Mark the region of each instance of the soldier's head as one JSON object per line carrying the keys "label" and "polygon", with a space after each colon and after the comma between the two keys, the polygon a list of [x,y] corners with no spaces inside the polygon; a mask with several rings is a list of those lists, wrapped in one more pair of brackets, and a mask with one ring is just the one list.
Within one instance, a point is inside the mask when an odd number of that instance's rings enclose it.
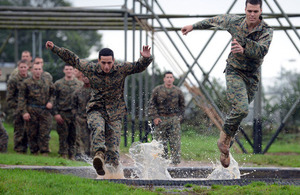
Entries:
{"label": "soldier's head", "polygon": [[85,86],[86,86],[90,84],[90,82],[88,78],[89,77],[83,76],[82,80]]}
{"label": "soldier's head", "polygon": [[33,61],[32,60],[32,57],[30,52],[26,50],[22,52],[21,56],[21,60],[25,60],[29,62]]}
{"label": "soldier's head", "polygon": [[21,76],[27,76],[28,70],[29,69],[28,62],[27,60],[21,60],[17,62],[18,66],[18,71]]}
{"label": "soldier's head", "polygon": [[105,72],[105,73],[109,73],[111,70],[115,61],[114,56],[114,54],[112,50],[108,48],[104,48],[99,51],[98,63],[100,64],[101,70]]}
{"label": "soldier's head", "polygon": [[33,79],[38,80],[40,79],[43,72],[43,68],[41,64],[33,64],[32,68],[31,70]]}
{"label": "soldier's head", "polygon": [[66,78],[68,79],[72,79],[74,75],[74,70],[73,66],[69,65],[70,64],[65,64],[63,71],[65,75]]}
{"label": "soldier's head", "polygon": [[249,25],[255,25],[259,24],[261,19],[263,18],[261,17],[262,11],[262,0],[246,0],[246,5],[245,9],[246,17],[246,23]]}
{"label": "soldier's head", "polygon": [[74,75],[78,80],[82,80],[83,74],[82,72],[75,68],[74,67],[74,72],[73,70]]}
{"label": "soldier's head", "polygon": [[168,71],[164,73],[164,77],[163,82],[164,80],[164,85],[167,87],[172,87],[175,80],[173,73],[170,71]]}
{"label": "soldier's head", "polygon": [[33,62],[35,64],[41,64],[43,68],[44,63],[43,58],[39,57],[36,57]]}

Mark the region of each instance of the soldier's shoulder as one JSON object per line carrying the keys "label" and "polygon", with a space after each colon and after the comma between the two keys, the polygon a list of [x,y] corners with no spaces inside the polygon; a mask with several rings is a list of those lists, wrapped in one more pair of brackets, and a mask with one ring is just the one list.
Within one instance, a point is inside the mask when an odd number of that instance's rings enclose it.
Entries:
{"label": "soldier's shoulder", "polygon": [[157,91],[163,89],[164,87],[163,83],[162,85],[159,85],[154,88],[153,91]]}
{"label": "soldier's shoulder", "polygon": [[60,78],[62,79],[59,79],[54,83],[55,85],[63,83],[64,79],[65,78]]}

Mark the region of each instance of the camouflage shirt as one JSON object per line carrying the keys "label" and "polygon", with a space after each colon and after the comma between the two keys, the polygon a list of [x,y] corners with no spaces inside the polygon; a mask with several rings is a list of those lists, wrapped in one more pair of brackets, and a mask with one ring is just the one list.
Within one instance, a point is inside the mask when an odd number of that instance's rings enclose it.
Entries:
{"label": "camouflage shirt", "polygon": [[245,50],[243,54],[234,54],[230,52],[227,60],[227,64],[246,73],[255,74],[255,73],[259,74],[258,68],[262,64],[264,56],[267,54],[272,39],[273,33],[273,29],[269,26],[263,20],[249,33],[248,29],[245,16],[241,16],[226,14],[224,15],[216,16],[212,18],[203,20],[193,25],[193,29],[207,29],[212,27],[216,27],[220,29],[227,30],[231,34],[233,39],[236,39],[239,43]]}
{"label": "camouflage shirt", "polygon": [[8,104],[8,107],[15,110],[16,112],[18,105],[18,95],[21,84],[25,79],[30,78],[30,77],[28,74],[27,77],[23,77],[18,74],[9,78],[7,85],[7,89],[6,100]]}
{"label": "camouflage shirt", "polygon": [[73,94],[72,103],[72,112],[75,116],[75,114],[83,118],[87,118],[86,109],[87,104],[91,97],[91,88],[89,87],[82,86],[81,88],[76,90]]}
{"label": "camouflage shirt", "polygon": [[106,73],[101,69],[100,64],[97,63],[80,60],[78,56],[72,52],[67,49],[54,46],[52,51],[59,56],[62,60],[78,69],[80,71],[87,77],[89,78],[92,90],[91,98],[87,106],[87,112],[94,110],[99,110],[105,120],[112,121],[118,120],[122,118],[126,113],[126,105],[124,99],[124,86],[125,78],[129,75],[141,72],[145,70],[149,66],[153,59],[153,57],[146,58],[142,57],[136,62],[131,63],[127,62],[122,64],[114,65],[109,73]]}
{"label": "camouflage shirt", "polygon": [[60,111],[71,111],[72,109],[72,95],[75,90],[80,88],[82,86],[82,82],[81,82],[75,78],[72,80],[65,80],[65,78],[60,78],[62,79],[57,80],[54,85],[55,87],[55,97],[54,110],[54,114],[59,114]]}
{"label": "camouflage shirt", "polygon": [[184,102],[185,103],[184,97],[182,92],[178,87],[174,86],[171,88],[166,88],[164,84],[158,86],[154,88],[151,96],[149,110],[149,115],[152,119],[159,118],[159,116],[165,116],[176,115],[182,117],[183,117],[185,108]]}
{"label": "camouflage shirt", "polygon": [[38,80],[34,80],[33,78],[29,78],[25,80],[24,81],[20,87],[18,99],[18,107],[20,110],[22,114],[28,113],[27,109],[27,105],[28,106],[44,108],[49,101],[53,106],[54,100],[54,93],[55,89],[53,83],[46,79],[42,78]]}

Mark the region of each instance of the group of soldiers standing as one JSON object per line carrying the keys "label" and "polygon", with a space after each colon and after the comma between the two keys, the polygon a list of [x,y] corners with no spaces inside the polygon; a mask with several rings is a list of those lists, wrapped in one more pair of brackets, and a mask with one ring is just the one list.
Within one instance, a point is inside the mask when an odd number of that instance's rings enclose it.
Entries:
{"label": "group of soldiers standing", "polygon": [[40,154],[47,156],[50,151],[49,144],[53,115],[57,125],[56,129],[59,136],[59,155],[64,158],[75,160],[75,156],[90,155],[90,132],[87,126],[85,110],[86,105],[90,98],[90,84],[88,79],[80,72],[66,63],[63,70],[65,76],[54,83],[51,74],[43,70],[43,58],[37,57],[31,62],[32,58],[29,51],[23,51],[21,59],[18,63],[18,67],[12,72],[7,83],[7,91],[6,100],[9,107],[13,110],[14,126],[14,150],[19,153],[27,153],[28,145],[31,153],[35,155]]}

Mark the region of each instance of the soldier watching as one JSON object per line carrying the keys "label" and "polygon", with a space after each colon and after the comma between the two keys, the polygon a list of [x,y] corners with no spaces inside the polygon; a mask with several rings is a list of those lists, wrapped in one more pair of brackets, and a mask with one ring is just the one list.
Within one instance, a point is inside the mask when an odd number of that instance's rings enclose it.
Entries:
{"label": "soldier watching", "polygon": [[63,72],[64,72],[65,76],[55,82],[55,96],[56,98],[54,106],[54,117],[57,123],[57,131],[59,135],[59,153],[62,158],[68,158],[75,161],[75,144],[76,138],[75,119],[72,113],[72,94],[75,90],[80,88],[83,84],[75,78],[74,75],[74,69],[71,65],[65,64]]}
{"label": "soldier watching", "polygon": [[49,147],[50,133],[52,121],[52,117],[50,112],[53,106],[54,98],[54,87],[53,83],[48,80],[42,78],[42,74],[43,70],[41,64],[34,64],[32,68],[32,77],[25,80],[21,85],[19,92],[18,102],[18,106],[25,122],[25,129],[27,133],[29,145],[30,150],[31,154],[37,155],[39,151],[43,155],[47,156],[49,152]]}
{"label": "soldier watching", "polygon": [[11,77],[8,81],[7,85],[7,89],[6,100],[8,104],[9,107],[13,110],[14,126],[14,151],[18,152],[19,153],[26,153],[27,151],[27,147],[28,143],[27,134],[24,128],[24,122],[23,117],[18,108],[18,95],[20,88],[21,84],[25,79],[29,78],[28,71],[29,67],[28,65],[28,61],[24,60],[22,60],[18,62],[18,71],[16,75]]}
{"label": "soldier watching", "polygon": [[164,152],[163,157],[168,159],[168,143],[171,151],[171,158],[172,164],[176,165],[181,162],[181,131],[180,122],[184,115],[185,107],[184,103],[185,103],[184,97],[182,91],[177,87],[173,85],[175,80],[172,72],[166,72],[164,75],[164,84],[158,86],[154,88],[150,101],[149,111],[149,115],[153,120],[155,126],[154,135],[154,139],[162,143],[164,147]]}

